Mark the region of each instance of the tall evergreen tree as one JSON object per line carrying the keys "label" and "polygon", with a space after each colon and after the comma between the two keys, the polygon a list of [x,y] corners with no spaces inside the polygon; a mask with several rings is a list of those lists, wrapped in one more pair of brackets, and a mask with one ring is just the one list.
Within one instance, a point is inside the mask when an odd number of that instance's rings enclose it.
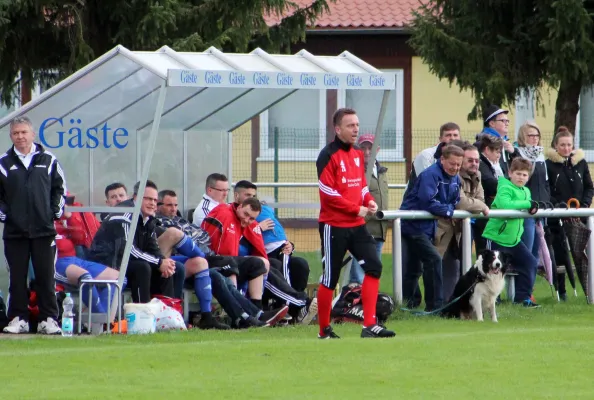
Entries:
{"label": "tall evergreen tree", "polygon": [[[27,84],[38,81],[48,85],[82,67],[119,44],[133,50],[144,50],[153,51],[166,44],[178,51],[201,51],[211,46],[230,52],[244,52],[257,45],[273,52],[288,51],[291,43],[304,38],[306,27],[311,24],[319,14],[329,9],[327,3],[334,0],[313,0],[309,6],[299,8],[289,0],[67,0],[0,0],[0,102],[9,106],[17,95],[15,83],[20,76]],[[265,21],[265,15],[290,15],[270,29]]]}
{"label": "tall evergreen tree", "polygon": [[547,86],[558,89],[556,105],[555,126],[566,125],[574,132],[581,88],[594,82],[594,52],[592,10],[594,1],[573,0],[430,0],[415,14],[411,29],[413,34],[410,43],[437,76],[459,86],[460,90],[470,90],[475,98],[475,105],[469,114],[469,120],[479,117],[482,106],[489,103],[513,104],[521,91],[535,90],[537,102],[541,101],[540,89]]}

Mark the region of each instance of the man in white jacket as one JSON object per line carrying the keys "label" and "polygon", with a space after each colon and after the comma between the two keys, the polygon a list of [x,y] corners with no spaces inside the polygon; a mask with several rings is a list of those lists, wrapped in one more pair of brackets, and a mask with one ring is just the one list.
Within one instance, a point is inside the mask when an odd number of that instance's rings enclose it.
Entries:
{"label": "man in white jacket", "polygon": [[194,211],[192,220],[191,222],[200,227],[204,219],[215,207],[222,203],[226,203],[228,194],[230,190],[228,179],[225,175],[218,173],[213,173],[206,178],[205,192],[201,201]]}

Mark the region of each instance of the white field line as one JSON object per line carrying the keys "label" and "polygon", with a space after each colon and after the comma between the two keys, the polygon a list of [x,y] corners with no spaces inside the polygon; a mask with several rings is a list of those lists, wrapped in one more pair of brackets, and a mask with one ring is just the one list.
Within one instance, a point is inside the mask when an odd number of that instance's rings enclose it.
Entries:
{"label": "white field line", "polygon": [[[70,353],[89,353],[119,350],[127,350],[165,348],[183,346],[208,346],[226,344],[239,345],[265,342],[270,345],[270,338],[262,339],[240,339],[234,337],[228,339],[187,341],[183,342],[159,343],[108,344],[83,347],[61,348],[57,342],[57,348],[31,349],[13,349],[0,352],[0,357],[11,356],[28,356]],[[393,339],[380,340],[379,343],[394,343],[438,340],[476,336],[511,334],[531,334],[541,332],[562,332],[560,333],[594,331],[594,326],[584,326],[564,327],[560,326],[549,328],[516,328],[443,333],[402,334]],[[275,338],[274,343],[285,343],[297,340],[304,341],[301,337],[297,339],[285,338]],[[358,336],[351,338],[347,336],[345,339],[350,341],[361,340]],[[312,339],[321,343],[336,341],[319,341],[313,334]],[[1,341],[5,343],[10,341]]]}

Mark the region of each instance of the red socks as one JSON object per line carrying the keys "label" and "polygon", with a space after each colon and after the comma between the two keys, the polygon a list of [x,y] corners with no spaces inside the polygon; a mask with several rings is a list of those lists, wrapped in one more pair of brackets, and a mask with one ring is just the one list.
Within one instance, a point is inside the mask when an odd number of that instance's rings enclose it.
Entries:
{"label": "red socks", "polygon": [[[317,294],[318,304],[318,318],[320,330],[320,335],[323,335],[323,329],[330,325],[330,320],[332,304],[333,296],[334,291],[321,284],[320,283]],[[374,311],[375,309],[375,302],[374,304]]]}
{"label": "red socks", "polygon": [[376,315],[376,309],[377,299],[379,288],[379,279],[365,274],[362,285],[361,294],[361,300],[363,304],[364,323],[364,327],[368,327],[377,324]]}

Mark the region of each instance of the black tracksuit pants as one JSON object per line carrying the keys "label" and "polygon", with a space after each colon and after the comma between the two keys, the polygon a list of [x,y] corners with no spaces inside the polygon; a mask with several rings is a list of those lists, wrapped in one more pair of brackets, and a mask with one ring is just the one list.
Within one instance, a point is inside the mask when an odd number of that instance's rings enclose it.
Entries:
{"label": "black tracksuit pants", "polygon": [[308,263],[305,259],[293,255],[289,256],[287,266],[283,262],[283,254],[281,251],[282,247],[281,247],[268,253],[269,260],[274,259],[280,261],[280,264],[275,262],[270,262],[271,267],[278,268],[285,278],[289,277],[290,284],[296,291],[301,292],[306,290],[308,282],[310,270]]}
{"label": "black tracksuit pants", "polygon": [[39,321],[44,321],[48,318],[58,319],[58,308],[55,290],[55,270],[56,248],[54,235],[32,239],[4,239],[5,255],[9,273],[9,298],[8,316],[10,320],[16,317],[28,321],[29,314],[28,278],[29,263],[31,259],[35,278],[35,289],[37,296],[39,312]]}
{"label": "black tracksuit pants", "polygon": [[151,301],[152,295],[158,294],[170,297],[174,297],[174,281],[173,276],[167,278],[163,278],[159,269],[142,260],[134,259],[130,259],[126,272],[126,276],[128,281],[127,285],[131,290],[132,298],[134,303],[147,303]]}

